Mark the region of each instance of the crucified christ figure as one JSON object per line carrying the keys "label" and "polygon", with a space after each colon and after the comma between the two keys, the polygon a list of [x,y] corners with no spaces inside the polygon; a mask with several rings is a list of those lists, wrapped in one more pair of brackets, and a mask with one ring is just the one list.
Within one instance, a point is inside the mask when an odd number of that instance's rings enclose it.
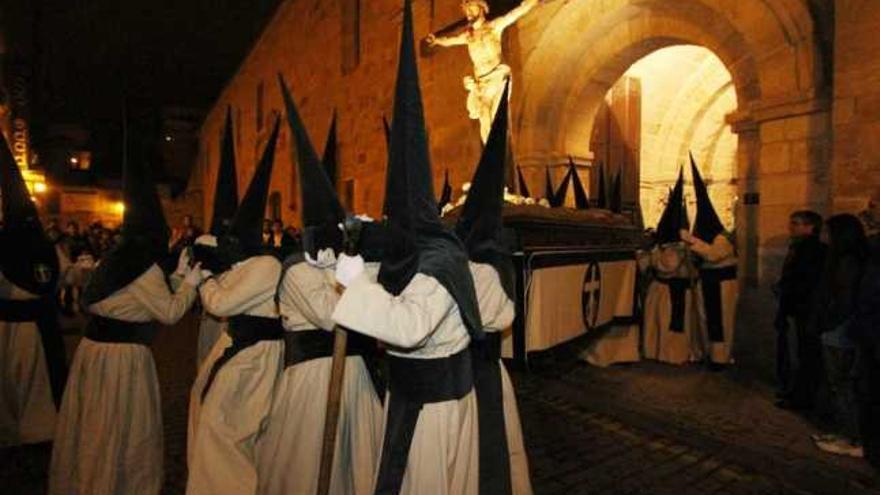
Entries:
{"label": "crucified christ figure", "polygon": [[479,119],[481,139],[485,143],[506,82],[510,78],[511,68],[502,62],[502,32],[538,5],[539,0],[526,0],[506,14],[491,20],[485,19],[490,9],[485,0],[462,0],[461,7],[467,19],[468,25],[461,33],[448,37],[440,37],[433,34],[428,35],[425,40],[430,47],[440,46],[444,47],[466,45],[474,67],[474,75],[463,78],[464,86],[468,91],[467,107],[470,119]]}

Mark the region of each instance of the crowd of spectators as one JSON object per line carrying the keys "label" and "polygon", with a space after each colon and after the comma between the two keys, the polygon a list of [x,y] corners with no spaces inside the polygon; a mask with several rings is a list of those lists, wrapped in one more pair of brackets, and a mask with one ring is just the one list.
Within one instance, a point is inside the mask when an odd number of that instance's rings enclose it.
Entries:
{"label": "crowd of spectators", "polygon": [[861,215],[840,214],[824,219],[816,212],[805,210],[792,213],[789,224],[790,244],[780,279],[775,288],[779,304],[775,324],[777,335],[777,405],[782,408],[809,412],[819,419],[824,431],[813,436],[813,441],[821,450],[834,454],[865,458],[875,466],[880,466],[880,343],[880,191]]}

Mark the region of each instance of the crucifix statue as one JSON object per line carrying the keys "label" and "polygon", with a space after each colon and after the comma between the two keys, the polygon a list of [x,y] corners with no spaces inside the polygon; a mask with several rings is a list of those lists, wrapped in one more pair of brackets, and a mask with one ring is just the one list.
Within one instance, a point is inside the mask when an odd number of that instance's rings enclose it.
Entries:
{"label": "crucifix statue", "polygon": [[467,107],[470,119],[479,119],[481,139],[485,143],[506,82],[510,78],[511,68],[502,62],[502,37],[503,31],[529,12],[538,4],[540,0],[524,0],[521,4],[505,14],[491,20],[485,19],[489,11],[489,4],[483,0],[462,0],[461,7],[467,19],[467,27],[459,33],[448,37],[429,34],[424,41],[431,47],[439,46],[444,47],[466,45],[474,67],[474,75],[464,77],[464,88],[468,90]]}

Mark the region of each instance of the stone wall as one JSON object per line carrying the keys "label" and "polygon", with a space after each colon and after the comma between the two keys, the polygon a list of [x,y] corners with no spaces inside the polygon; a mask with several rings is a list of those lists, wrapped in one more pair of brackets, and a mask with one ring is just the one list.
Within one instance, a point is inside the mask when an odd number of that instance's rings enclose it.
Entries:
{"label": "stone wall", "polygon": [[840,0],[835,2],[836,20],[834,54],[834,109],[833,113],[834,151],[833,161],[834,167],[833,206],[836,211],[857,211],[863,209],[870,195],[880,188],[880,35],[880,2],[869,0]]}
{"label": "stone wall", "polygon": [[[785,229],[789,212],[808,206],[827,212],[832,191],[835,208],[856,208],[873,184],[880,182],[880,149],[875,136],[880,120],[876,27],[880,24],[880,4],[872,0],[839,0],[833,66],[828,45],[831,38],[828,22],[814,22],[814,15],[829,13],[818,0],[676,0],[607,0],[569,2],[547,1],[505,34],[506,57],[514,72],[512,123],[516,159],[525,166],[561,163],[570,155],[581,162],[590,156],[589,144],[593,122],[607,91],[636,61],[663,47],[688,44],[710,49],[730,72],[738,108],[726,117],[737,139],[737,229],[744,278],[768,283],[776,277],[786,244]],[[381,117],[390,114],[402,4],[400,0],[345,0],[322,2],[286,0],[220,96],[202,126],[199,165],[189,188],[202,191],[205,217],[209,219],[225,106],[232,105],[236,117],[240,185],[247,185],[273,115],[282,108],[275,74],[282,72],[291,85],[315,145],[322,148],[333,110],[339,112],[341,189],[353,179],[355,209],[377,216],[382,202],[386,154]],[[437,188],[446,168],[456,186],[470,179],[480,148],[477,125],[467,118],[461,78],[471,70],[464,48],[449,48],[422,54],[420,68]],[[458,0],[414,0],[416,37],[442,29],[461,19]],[[283,130],[272,188],[282,195],[284,221],[298,224],[297,193],[291,165],[289,135]],[[833,139],[831,119],[831,74],[835,79]],[[530,177],[530,190],[543,191],[543,182]],[[262,91],[262,113],[256,106]],[[832,138],[835,150],[832,170]]]}

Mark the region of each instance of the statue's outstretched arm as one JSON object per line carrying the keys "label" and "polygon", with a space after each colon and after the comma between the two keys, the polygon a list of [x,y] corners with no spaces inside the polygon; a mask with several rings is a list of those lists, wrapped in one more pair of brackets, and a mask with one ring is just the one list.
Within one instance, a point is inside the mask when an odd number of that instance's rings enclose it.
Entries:
{"label": "statue's outstretched arm", "polygon": [[524,0],[521,4],[510,11],[506,14],[495,19],[491,22],[495,25],[495,28],[502,31],[508,27],[515,23],[529,12],[540,3],[540,0]]}
{"label": "statue's outstretched arm", "polygon": [[446,47],[463,45],[467,45],[467,37],[466,32],[463,31],[453,36],[435,36],[434,34],[430,34],[425,38],[429,46],[439,46]]}

